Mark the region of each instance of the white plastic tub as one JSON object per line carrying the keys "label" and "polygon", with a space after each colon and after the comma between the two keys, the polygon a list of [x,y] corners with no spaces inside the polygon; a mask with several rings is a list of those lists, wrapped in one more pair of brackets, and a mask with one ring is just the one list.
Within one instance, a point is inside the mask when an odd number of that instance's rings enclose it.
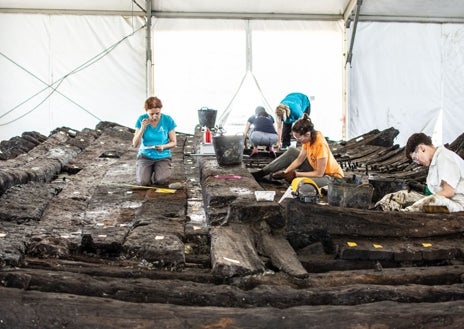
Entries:
{"label": "white plastic tub", "polygon": [[257,201],[273,201],[275,196],[275,191],[255,191],[255,196]]}

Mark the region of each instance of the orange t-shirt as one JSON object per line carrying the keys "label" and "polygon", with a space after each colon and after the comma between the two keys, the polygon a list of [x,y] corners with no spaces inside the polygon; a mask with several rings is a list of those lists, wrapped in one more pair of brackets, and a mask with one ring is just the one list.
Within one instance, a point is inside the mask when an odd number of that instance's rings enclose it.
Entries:
{"label": "orange t-shirt", "polygon": [[306,150],[307,154],[307,158],[311,166],[316,170],[317,168],[317,159],[324,158],[328,159],[326,168],[325,169],[325,175],[334,176],[332,177],[340,178],[344,177],[343,171],[339,164],[334,157],[325,138],[324,137],[321,132],[317,132],[317,135],[314,143],[306,143],[302,144],[302,148]]}

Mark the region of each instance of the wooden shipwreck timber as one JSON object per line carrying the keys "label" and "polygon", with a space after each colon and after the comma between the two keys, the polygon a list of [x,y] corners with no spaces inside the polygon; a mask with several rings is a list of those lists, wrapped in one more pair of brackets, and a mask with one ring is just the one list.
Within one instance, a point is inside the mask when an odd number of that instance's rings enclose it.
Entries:
{"label": "wooden shipwreck timber", "polygon": [[[214,156],[197,156],[201,135],[198,129],[194,135],[178,134],[178,147],[173,150],[173,182],[183,182],[181,190],[133,187],[136,149],[131,147],[132,129],[103,121],[93,130],[74,131],[68,128],[57,129],[48,137],[33,133],[1,143],[0,184],[0,327],[11,328],[408,328],[464,328],[464,247],[463,243],[464,213],[454,214],[385,212],[306,203],[290,198],[278,202],[288,186],[284,183],[256,182],[250,172],[270,158],[245,159],[241,165],[219,166]],[[333,151],[347,173],[367,180],[375,186],[374,201],[382,194],[407,187],[421,187],[427,171],[405,160],[403,149],[393,144],[397,131],[391,128],[383,131],[373,131],[349,141],[330,143]],[[254,191],[276,190],[274,201],[256,201]],[[463,157],[464,136],[460,137],[448,146]]]}

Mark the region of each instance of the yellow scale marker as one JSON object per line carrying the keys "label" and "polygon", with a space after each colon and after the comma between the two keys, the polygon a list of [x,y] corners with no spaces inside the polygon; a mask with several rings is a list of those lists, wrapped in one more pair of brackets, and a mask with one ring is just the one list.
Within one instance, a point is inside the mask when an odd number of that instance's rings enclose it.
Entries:
{"label": "yellow scale marker", "polygon": [[377,249],[383,248],[383,246],[379,244],[372,244],[373,247]]}
{"label": "yellow scale marker", "polygon": [[357,245],[357,243],[355,242],[347,242],[347,245],[350,247],[356,247]]}
{"label": "yellow scale marker", "polygon": [[154,186],[145,186],[129,184],[123,184],[111,183],[107,185],[122,187],[126,187],[134,189],[142,189],[155,190],[155,192],[160,193],[176,193],[176,189],[165,188]]}
{"label": "yellow scale marker", "polygon": [[432,247],[432,244],[430,243],[422,243],[422,246],[426,248],[431,247]]}

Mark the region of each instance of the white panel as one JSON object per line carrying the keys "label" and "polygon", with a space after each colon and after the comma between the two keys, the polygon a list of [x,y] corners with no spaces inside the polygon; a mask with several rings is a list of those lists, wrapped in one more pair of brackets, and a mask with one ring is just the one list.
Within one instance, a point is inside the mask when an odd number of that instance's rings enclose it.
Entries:
{"label": "white panel", "polygon": [[[47,135],[55,127],[66,126],[77,129],[88,127],[93,129],[100,120],[117,122],[132,127],[135,122],[135,116],[143,106],[145,95],[145,33],[143,29],[130,36],[143,22],[142,20],[125,20],[117,16],[101,17],[97,16],[31,15],[2,14],[0,18],[3,32],[7,29],[15,33],[1,33],[0,38],[2,50],[12,61],[0,56],[0,71],[9,73],[8,79],[0,79],[2,92],[0,97],[0,139],[7,139],[24,131],[35,130]],[[56,90],[46,87],[50,83]],[[21,69],[19,65],[25,68],[28,72]]]}
{"label": "white panel", "polygon": [[245,72],[245,43],[246,38],[244,21],[222,20],[202,20],[160,19],[154,26],[154,60],[155,94],[163,100],[163,111],[173,116],[178,126],[177,131],[192,133],[196,124],[198,124],[198,108],[207,107],[218,110],[218,119],[231,99]]}
{"label": "white panel", "polygon": [[302,92],[313,98],[311,102],[311,117],[317,130],[321,131],[325,136],[335,140],[342,139],[343,113],[343,77],[342,73],[343,53],[343,38],[342,27],[335,22],[294,21],[288,22],[264,21],[253,22],[253,39],[255,47],[253,53],[254,59],[253,66],[254,72],[271,106],[271,114],[286,94],[293,92]]}
{"label": "white panel", "polygon": [[312,115],[317,128],[327,136],[336,139],[341,139],[342,123],[342,72],[343,44],[341,28],[336,22],[273,21],[251,21],[253,62],[251,67],[261,89],[256,86],[252,75],[247,75],[242,88],[238,90],[240,84],[246,73],[246,21],[239,21],[199,20],[159,20],[154,29],[155,83],[156,93],[170,106],[165,109],[173,115],[181,131],[192,132],[194,125],[198,123],[197,110],[204,105],[218,110],[218,119],[223,115],[238,89],[237,95],[231,105],[231,113],[226,123],[227,133],[242,132],[247,118],[253,113],[256,106],[263,104],[272,115],[275,108],[287,93],[298,91],[314,97]]}
{"label": "white panel", "polygon": [[[349,137],[354,137],[374,129],[385,129],[393,126],[400,131],[397,142],[402,146],[412,133],[421,131],[433,136],[435,141],[452,142],[462,131],[464,100],[462,95],[463,85],[463,66],[462,37],[463,25],[453,25],[442,33],[443,24],[391,23],[360,23],[357,30],[350,81],[349,126]],[[438,124],[443,113],[443,130]]]}
{"label": "white panel", "polygon": [[442,36],[443,54],[442,58],[443,72],[443,107],[444,111],[443,116],[443,143],[453,142],[460,134],[464,133],[464,24],[444,24],[442,31]]}

